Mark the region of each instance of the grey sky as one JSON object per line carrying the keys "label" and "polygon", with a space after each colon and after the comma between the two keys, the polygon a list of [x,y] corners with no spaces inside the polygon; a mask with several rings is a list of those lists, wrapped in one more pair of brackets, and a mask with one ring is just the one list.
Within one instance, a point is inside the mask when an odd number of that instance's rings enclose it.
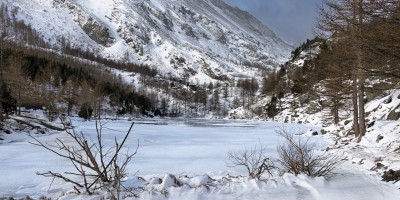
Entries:
{"label": "grey sky", "polygon": [[253,15],[270,28],[285,41],[289,43],[296,44],[304,42],[307,38],[311,39],[313,36],[313,29],[316,22],[315,20],[317,16],[317,4],[321,4],[322,0],[223,0],[227,3],[231,5],[247,11]]}

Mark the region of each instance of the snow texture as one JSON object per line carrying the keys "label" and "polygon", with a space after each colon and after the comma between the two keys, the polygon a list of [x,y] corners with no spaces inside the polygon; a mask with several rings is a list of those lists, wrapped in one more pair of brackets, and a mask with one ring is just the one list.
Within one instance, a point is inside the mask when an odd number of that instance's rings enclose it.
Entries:
{"label": "snow texture", "polygon": [[[216,120],[143,119],[135,121],[133,136],[127,140],[127,148],[134,149],[139,141],[140,145],[139,152],[128,167],[129,176],[122,181],[125,187],[130,188],[143,199],[278,199],[282,200],[301,199],[361,199],[391,200],[397,199],[400,192],[394,184],[381,182],[378,175],[350,162],[335,171],[335,175],[331,177],[310,178],[302,175],[298,176],[287,174],[280,176],[276,174],[272,177],[264,177],[260,180],[254,180],[247,177],[245,169],[239,168],[231,168],[227,166],[228,158],[226,153],[230,150],[236,151],[261,143],[272,157],[277,157],[276,146],[282,143],[282,139],[273,131],[278,128],[285,127],[299,132],[306,133],[297,137],[309,137],[317,146],[319,151],[334,143],[332,136],[310,136],[314,130],[319,132],[319,127],[311,125],[295,125],[267,122]],[[28,195],[34,198],[45,196],[57,199],[97,199],[102,197],[109,198],[111,194],[106,191],[101,191],[95,196],[76,195],[69,184],[35,175],[35,171],[44,171],[51,170],[61,172],[72,170],[69,162],[54,155],[41,148],[27,143],[32,140],[23,132],[16,132],[10,135],[0,135],[4,139],[0,147],[0,169],[2,181],[0,185],[0,197],[24,197]],[[104,139],[106,146],[112,145],[114,137],[121,138],[131,122],[126,119],[108,121]],[[93,121],[84,121],[78,118],[73,118],[73,123],[77,131],[82,131],[89,136],[94,137],[95,130]],[[40,141],[51,143],[57,138],[67,143],[71,142],[63,132],[53,132],[49,134],[34,134]],[[32,115],[43,116],[38,112]],[[126,199],[137,199],[134,197],[126,197]]]}

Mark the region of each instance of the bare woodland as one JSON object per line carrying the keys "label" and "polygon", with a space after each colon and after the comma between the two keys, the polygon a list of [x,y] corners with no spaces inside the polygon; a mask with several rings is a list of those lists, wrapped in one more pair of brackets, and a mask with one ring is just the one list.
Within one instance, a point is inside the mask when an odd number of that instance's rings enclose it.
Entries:
{"label": "bare woodland", "polygon": [[399,60],[400,28],[400,1],[394,0],[325,0],[319,10],[319,22],[317,26],[320,36],[329,38],[326,54],[327,56],[320,59],[328,65],[325,69],[332,74],[325,79],[334,83],[327,87],[337,94],[332,96],[336,102],[340,102],[342,93],[346,91],[351,94],[351,98],[353,103],[353,129],[355,136],[360,138],[366,134],[366,125],[365,100],[368,80],[379,79],[393,83],[394,87],[398,87],[397,83],[400,73],[398,65]]}

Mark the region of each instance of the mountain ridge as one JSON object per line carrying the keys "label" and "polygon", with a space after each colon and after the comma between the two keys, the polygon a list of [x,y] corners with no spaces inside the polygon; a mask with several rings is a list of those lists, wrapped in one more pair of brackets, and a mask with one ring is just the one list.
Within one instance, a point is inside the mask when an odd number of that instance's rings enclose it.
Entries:
{"label": "mountain ridge", "polygon": [[237,77],[243,77],[260,76],[260,71],[268,71],[284,63],[290,54],[292,48],[275,35],[269,28],[245,11],[230,6],[221,1],[196,0],[184,1],[177,0],[165,1],[157,0],[141,1],[115,0],[111,1],[103,0],[96,1],[92,0],[85,1],[81,0],[36,0],[28,2],[20,0],[6,1],[6,5],[12,10],[17,10],[17,18],[24,21],[32,26],[44,40],[61,49],[62,41],[66,41],[71,47],[90,51],[100,56],[111,59],[127,61],[157,67],[162,74],[188,78],[193,82],[198,81],[203,82],[217,80],[225,81]]}

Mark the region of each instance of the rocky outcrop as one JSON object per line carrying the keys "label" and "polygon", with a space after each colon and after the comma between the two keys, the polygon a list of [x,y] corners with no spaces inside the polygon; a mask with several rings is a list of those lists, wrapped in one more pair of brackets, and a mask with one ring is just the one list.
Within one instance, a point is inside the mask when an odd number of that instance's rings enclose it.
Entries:
{"label": "rocky outcrop", "polygon": [[384,172],[384,175],[382,176],[382,180],[387,182],[394,181],[399,181],[400,179],[400,170],[396,170],[396,171],[391,169],[389,170]]}
{"label": "rocky outcrop", "polygon": [[106,27],[101,21],[96,19],[89,14],[87,13],[72,1],[68,0],[63,0],[65,1],[55,1],[55,4],[58,3],[58,6],[66,5],[69,10],[74,14],[75,20],[86,34],[94,41],[99,44],[105,47],[111,47],[115,42],[115,38],[111,36],[109,28]]}
{"label": "rocky outcrop", "polygon": [[389,114],[388,113],[387,120],[399,120],[400,118],[400,105],[399,105],[395,108],[397,109],[393,109]]}
{"label": "rocky outcrop", "polygon": [[113,45],[115,41],[116,40],[112,37],[110,35],[108,28],[104,27],[102,24],[91,17],[89,17],[85,22],[81,23],[80,24],[82,28],[89,37],[93,40],[102,45],[106,47],[109,47]]}

